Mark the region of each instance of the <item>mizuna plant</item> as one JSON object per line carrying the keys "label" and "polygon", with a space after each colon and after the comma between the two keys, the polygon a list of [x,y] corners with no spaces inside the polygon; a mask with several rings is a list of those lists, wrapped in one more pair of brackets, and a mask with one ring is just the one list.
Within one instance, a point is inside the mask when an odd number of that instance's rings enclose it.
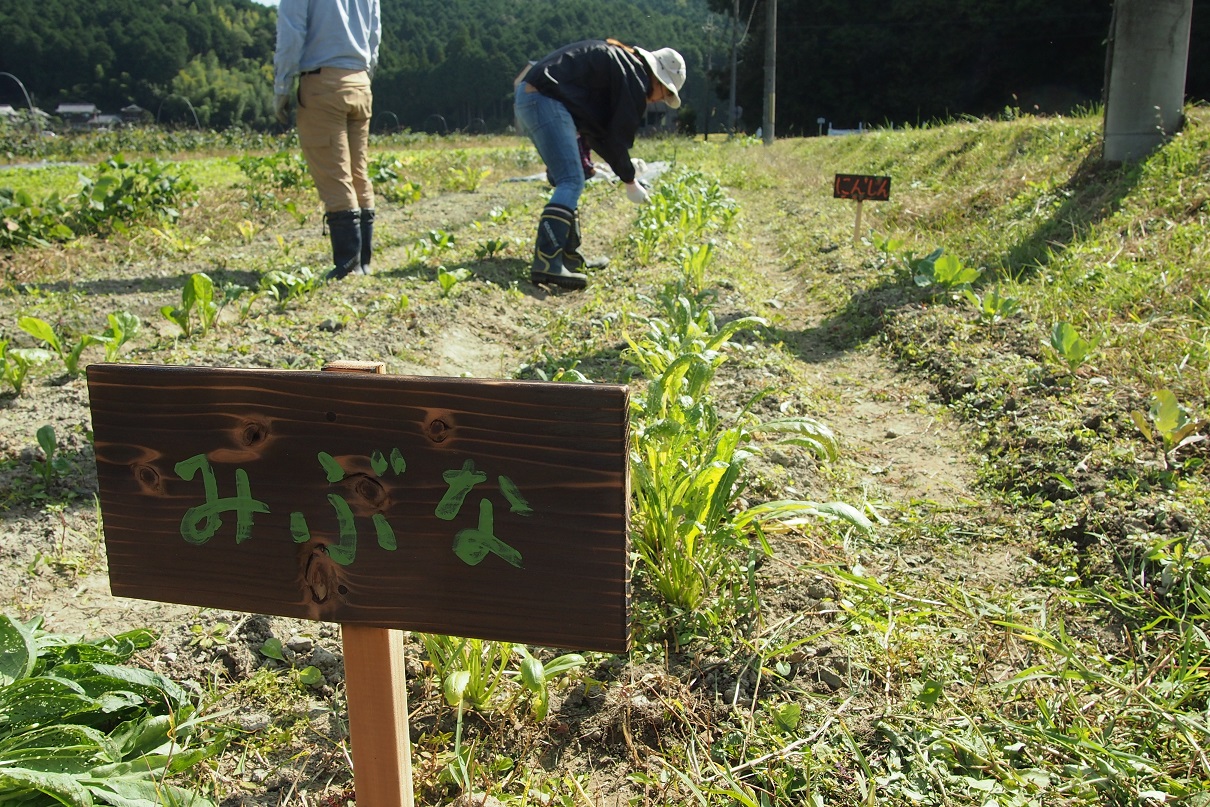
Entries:
{"label": "mizuna plant", "polygon": [[809,418],[788,418],[761,425],[742,413],[736,423],[724,426],[710,396],[709,386],[719,365],[725,360],[724,348],[737,333],[761,327],[765,322],[755,316],[738,319],[717,330],[707,304],[710,294],[687,296],[679,285],[662,294],[666,318],[650,317],[645,337],[628,339],[626,355],[650,381],[644,395],[633,398],[631,466],[636,505],[635,549],[645,576],[666,605],[677,630],[703,618],[715,623],[738,603],[752,537],[756,536],[765,552],[771,552],[760,528],[764,522],[804,516],[835,517],[866,530],[872,526],[856,509],[842,503],[823,505],[806,501],[776,501],[741,510],[736,505],[746,487],[745,462],[759,450],[753,440],[757,433],[790,435],[790,442],[806,447],[822,459],[835,457],[836,439],[825,425]]}
{"label": "mizuna plant", "polygon": [[640,265],[650,264],[661,251],[675,250],[704,240],[711,232],[728,230],[739,211],[734,201],[727,197],[718,181],[708,178],[700,172],[684,170],[665,178],[656,190],[650,194],[649,202],[641,207],[630,238]]}

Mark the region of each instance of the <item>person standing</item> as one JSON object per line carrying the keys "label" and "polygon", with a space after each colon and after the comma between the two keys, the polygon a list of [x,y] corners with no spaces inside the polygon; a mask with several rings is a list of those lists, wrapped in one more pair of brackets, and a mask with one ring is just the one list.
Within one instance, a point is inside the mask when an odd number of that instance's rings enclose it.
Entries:
{"label": "person standing", "polygon": [[376,206],[374,192],[368,173],[368,144],[372,105],[371,79],[377,64],[381,32],[380,0],[279,0],[274,85],[276,117],[282,124],[288,124],[294,79],[297,75],[297,126],[302,151],[324,207],[333,256],[333,267],[327,274],[328,279],[340,279],[353,272],[369,273]]}
{"label": "person standing", "polygon": [[529,136],[545,164],[553,192],[540,217],[531,270],[531,281],[575,289],[586,288],[585,261],[578,251],[580,237],[577,210],[586,179],[578,137],[608,164],[624,185],[628,199],[640,204],[648,200],[647,190],[639,182],[629,153],[648,104],[663,101],[672,109],[680,107],[680,92],[686,77],[685,61],[679,52],[667,47],[652,52],[611,39],[571,43],[534,62],[517,77],[514,101],[517,120]]}

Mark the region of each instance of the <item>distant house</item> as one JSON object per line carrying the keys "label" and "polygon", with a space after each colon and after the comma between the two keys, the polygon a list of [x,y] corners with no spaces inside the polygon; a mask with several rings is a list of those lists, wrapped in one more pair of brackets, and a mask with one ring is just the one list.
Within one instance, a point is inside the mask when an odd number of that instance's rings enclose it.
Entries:
{"label": "distant house", "polygon": [[83,103],[60,103],[55,111],[55,115],[73,128],[85,128],[96,123],[100,116],[100,111],[95,104]]}
{"label": "distant house", "polygon": [[120,109],[120,118],[123,123],[131,124],[145,122],[151,119],[151,115],[149,111],[135,104],[131,104]]}

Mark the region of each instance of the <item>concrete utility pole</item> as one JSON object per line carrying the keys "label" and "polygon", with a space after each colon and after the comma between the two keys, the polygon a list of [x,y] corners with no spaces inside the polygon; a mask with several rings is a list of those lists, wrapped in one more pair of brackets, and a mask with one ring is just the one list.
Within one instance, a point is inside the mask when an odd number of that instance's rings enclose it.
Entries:
{"label": "concrete utility pole", "polygon": [[1115,0],[1107,50],[1103,161],[1120,162],[1143,158],[1178,131],[1182,125],[1193,0]]}
{"label": "concrete utility pole", "polygon": [[776,55],[777,0],[766,0],[766,47],[764,73],[764,99],[763,142],[766,146],[771,145],[775,138]]}

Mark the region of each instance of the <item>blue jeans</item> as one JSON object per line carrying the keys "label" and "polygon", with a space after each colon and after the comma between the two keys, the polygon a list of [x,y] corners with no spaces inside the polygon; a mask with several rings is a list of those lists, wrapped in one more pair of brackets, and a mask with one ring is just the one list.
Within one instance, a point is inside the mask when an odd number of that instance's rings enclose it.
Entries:
{"label": "blue jeans", "polygon": [[569,111],[561,102],[537,92],[526,92],[527,83],[521,81],[515,90],[515,113],[520,126],[534,144],[547,169],[550,181],[556,186],[549,202],[576,211],[585,183],[575,125]]}

